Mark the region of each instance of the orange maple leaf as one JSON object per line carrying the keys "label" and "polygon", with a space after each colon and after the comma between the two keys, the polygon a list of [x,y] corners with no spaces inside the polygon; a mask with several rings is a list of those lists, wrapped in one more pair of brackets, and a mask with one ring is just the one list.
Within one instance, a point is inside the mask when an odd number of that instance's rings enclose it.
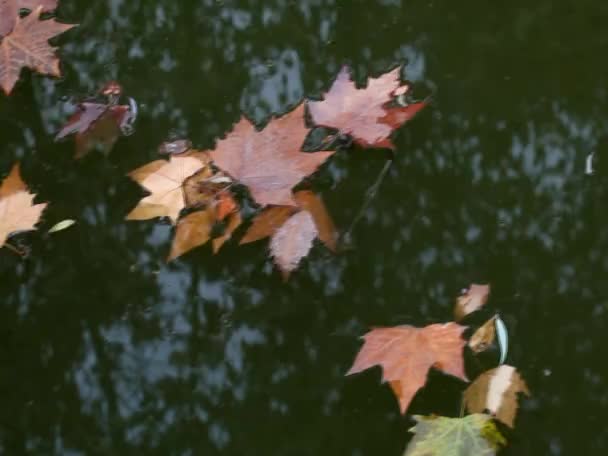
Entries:
{"label": "orange maple leaf", "polygon": [[247,187],[253,199],[260,205],[295,205],[292,195],[292,189],[305,177],[311,174],[335,152],[328,151],[305,153],[300,150],[309,131],[306,127],[304,116],[305,112],[304,105],[300,104],[297,108],[285,115],[271,120],[263,130],[258,131],[252,123],[244,117],[237,123],[231,133],[217,143],[215,150],[210,153],[212,159],[217,166]]}
{"label": "orange maple leaf", "polygon": [[365,342],[347,375],[355,374],[377,365],[383,366],[383,382],[390,382],[391,386],[399,401],[401,412],[405,413],[415,394],[426,382],[429,369],[433,367],[468,382],[464,370],[463,349],[465,342],[462,337],[462,333],[467,328],[452,322],[444,324],[433,324],[422,328],[418,328],[407,325],[374,329],[363,336]]}
{"label": "orange maple leaf", "polygon": [[19,4],[14,0],[6,0],[0,4],[0,17],[6,18],[0,24],[0,31],[2,31],[0,46],[0,85],[6,94],[10,94],[19,78],[22,69],[28,67],[42,74],[60,77],[61,73],[59,66],[59,60],[56,55],[56,49],[49,44],[48,40],[75,27],[75,25],[58,23],[53,19],[40,21],[40,16],[45,9],[43,5],[38,6],[24,19],[14,15],[14,6]]}

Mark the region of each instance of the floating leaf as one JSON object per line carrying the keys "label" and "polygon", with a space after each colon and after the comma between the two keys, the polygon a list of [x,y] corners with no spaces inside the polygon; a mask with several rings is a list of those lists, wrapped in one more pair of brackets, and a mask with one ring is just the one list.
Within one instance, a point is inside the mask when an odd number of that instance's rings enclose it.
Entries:
{"label": "floating leaf", "polygon": [[487,410],[499,420],[508,426],[513,427],[518,406],[517,397],[518,393],[524,393],[530,395],[527,385],[515,368],[508,365],[502,365],[497,368],[488,371],[479,376],[467,389],[464,394],[464,402],[467,409],[472,413],[479,413]]}
{"label": "floating leaf", "polygon": [[508,333],[507,328],[504,322],[497,314],[494,319],[499,347],[500,351],[500,357],[499,364],[503,364],[506,360],[507,355],[509,342],[508,337]]}
{"label": "floating leaf", "polygon": [[381,147],[394,148],[393,144],[389,138],[393,130],[399,127],[409,120],[427,104],[417,103],[406,106],[390,106],[396,96],[402,95],[404,86],[400,80],[400,67],[395,69],[377,78],[370,78],[366,88],[358,89],[350,77],[350,70],[345,65],[340,72],[331,88],[322,101],[311,101],[307,103],[314,122],[318,125],[339,130],[343,134],[351,135],[356,143],[364,147]]}
{"label": "floating leaf", "polygon": [[72,226],[76,223],[76,221],[71,219],[66,219],[54,225],[48,232],[49,234],[54,233],[65,230]]}
{"label": "floating leaf", "polygon": [[467,291],[457,298],[454,313],[456,322],[462,320],[465,316],[478,310],[487,302],[490,291],[490,285],[485,285],[471,284]]}
{"label": "floating leaf", "polygon": [[0,186],[0,247],[4,246],[8,237],[18,232],[36,230],[35,226],[38,222],[47,204],[32,204],[36,195],[29,192],[28,188],[21,178],[19,165],[17,162],[13,167],[10,173],[2,182]]}
{"label": "floating leaf", "polygon": [[211,238],[211,232],[214,222],[213,208],[210,208],[192,213],[180,219],[176,227],[176,231],[168,261],[171,261],[189,251],[197,247],[206,243]]}
{"label": "floating leaf", "polygon": [[259,132],[247,118],[243,117],[226,137],[218,142],[215,149],[210,153],[215,165],[248,188],[253,199],[260,205],[295,205],[292,195],[292,189],[305,177],[315,172],[320,165],[334,153],[327,151],[308,153],[302,152],[301,148],[309,131],[305,125],[303,103],[293,111],[270,121],[266,127]]}
{"label": "floating leaf", "polygon": [[495,329],[495,317],[493,317],[477,329],[470,339],[468,344],[472,351],[476,353],[482,352],[486,350],[491,346],[494,341],[496,332]]}
{"label": "floating leaf", "polygon": [[28,67],[40,73],[58,77],[61,76],[58,59],[55,52],[56,48],[49,45],[48,41],[52,38],[69,30],[76,25],[62,24],[52,19],[40,21],[40,17],[44,10],[44,6],[38,6],[25,18],[19,18],[16,0],[3,0],[0,5],[0,32],[4,32],[0,36],[0,85],[6,94],[10,94],[19,78],[22,69]]}
{"label": "floating leaf", "polygon": [[413,416],[418,423],[409,431],[415,433],[403,456],[494,456],[500,447],[505,445],[506,441],[497,428],[490,416],[483,414],[475,414],[460,418],[450,418],[438,416]]}
{"label": "floating leaf", "polygon": [[391,382],[391,385],[399,400],[401,412],[405,413],[412,399],[418,390],[423,387],[426,382],[429,369],[433,367],[464,381],[468,381],[464,371],[463,349],[465,342],[462,338],[462,334],[466,327],[453,323],[433,324],[422,328],[418,328],[406,325],[403,326],[373,329],[363,337],[365,342],[347,375],[358,373],[376,365],[383,366],[383,382]]}

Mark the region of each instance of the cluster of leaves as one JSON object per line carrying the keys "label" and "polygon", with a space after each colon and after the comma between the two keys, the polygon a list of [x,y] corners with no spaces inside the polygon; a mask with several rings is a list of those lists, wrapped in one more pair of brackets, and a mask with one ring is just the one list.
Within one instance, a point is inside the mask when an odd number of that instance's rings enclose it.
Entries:
{"label": "cluster of leaves", "polygon": [[[377,365],[381,366],[383,371],[382,381],[389,383],[398,400],[401,412],[405,414],[415,394],[425,385],[429,369],[434,368],[465,382],[469,381],[465,372],[464,350],[466,345],[476,354],[488,349],[493,344],[496,333],[495,326],[499,319],[496,315],[480,327],[470,338],[467,345],[463,335],[467,327],[455,322],[431,325],[421,328],[406,325],[394,327],[375,328],[363,336],[364,343],[347,375],[359,373]],[[514,367],[502,364],[502,355],[500,365],[481,374],[463,391],[462,406],[472,415],[456,418],[429,416],[414,416],[417,423],[411,431],[416,434],[406,450],[405,455],[493,455],[506,441],[500,432],[495,421],[509,428],[513,428],[518,405],[518,393],[530,394],[525,382]],[[487,302],[490,290],[489,285],[473,285],[457,299],[454,312],[457,322],[479,309]]]}

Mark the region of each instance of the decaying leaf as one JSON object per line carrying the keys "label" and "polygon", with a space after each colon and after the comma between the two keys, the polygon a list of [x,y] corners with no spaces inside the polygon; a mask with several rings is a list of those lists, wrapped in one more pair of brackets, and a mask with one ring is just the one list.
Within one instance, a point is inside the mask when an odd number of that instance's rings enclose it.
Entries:
{"label": "decaying leaf", "polygon": [[462,334],[466,327],[453,323],[433,324],[422,328],[418,328],[406,325],[396,327],[378,328],[372,330],[363,337],[365,342],[347,375],[358,373],[377,365],[383,366],[383,382],[390,382],[392,387],[398,398],[401,412],[405,413],[411,401],[418,390],[423,387],[426,382],[428,371],[432,367],[468,382],[464,370],[463,349],[465,342],[462,338]]}
{"label": "decaying leaf", "polygon": [[18,79],[23,68],[30,68],[40,73],[58,77],[62,75],[59,66],[59,60],[56,55],[56,49],[47,43],[50,39],[71,29],[76,25],[58,23],[54,19],[40,20],[40,14],[54,4],[46,2],[34,8],[31,13],[24,18],[19,17],[19,7],[32,8],[33,2],[20,2],[16,0],[1,0],[0,5],[0,74],[0,85],[7,95],[11,93]]}
{"label": "decaying leaf", "polygon": [[490,319],[480,327],[479,327],[471,337],[468,344],[470,348],[473,352],[478,353],[482,352],[488,349],[492,344],[494,342],[496,333],[495,328],[495,317],[493,317]]}
{"label": "decaying leaf", "polygon": [[145,220],[157,217],[169,217],[174,224],[176,224],[181,211],[186,206],[183,185],[188,178],[208,165],[204,154],[200,153],[186,156],[171,156],[169,160],[158,160],[147,164],[131,172],[129,176],[152,194],[141,200],[138,204],[127,216],[127,220]]}
{"label": "decaying leaf", "polygon": [[517,393],[524,393],[529,396],[530,393],[525,382],[514,367],[507,365],[502,365],[497,368],[488,371],[479,376],[467,389],[464,394],[464,402],[467,409],[472,413],[479,413],[487,410],[500,421],[510,427],[513,427],[518,406]]}
{"label": "decaying leaf", "polygon": [[312,192],[303,190],[296,193],[293,197],[299,207],[287,206],[274,206],[266,208],[254,220],[252,225],[241,240],[241,244],[252,242],[271,236],[270,247],[271,256],[285,277],[297,268],[302,259],[308,254],[313,245],[314,239],[318,237],[331,251],[335,250],[335,246],[337,234],[334,224],[321,199]]}
{"label": "decaying leaf", "polygon": [[460,296],[457,299],[454,310],[455,320],[460,321],[466,316],[480,309],[487,302],[490,291],[490,285],[485,285],[471,284],[469,288]]}
{"label": "decaying leaf", "polygon": [[19,164],[15,164],[10,173],[4,180],[0,186],[0,247],[2,247],[10,236],[18,232],[36,230],[35,226],[38,222],[42,214],[48,203],[36,204],[32,204],[36,195],[29,192],[28,188],[21,178]]}
{"label": "decaying leaf", "polygon": [[409,431],[415,433],[403,456],[495,456],[500,447],[505,445],[506,441],[497,428],[490,416],[483,414],[475,414],[460,418],[452,418],[437,416],[413,416],[418,423]]}
{"label": "decaying leaf", "polygon": [[291,112],[270,121],[266,127],[259,132],[247,118],[243,117],[226,137],[218,142],[214,151],[209,153],[215,165],[248,188],[253,199],[260,205],[295,205],[292,195],[292,189],[305,177],[315,172],[320,165],[334,153],[327,151],[308,153],[302,152],[301,148],[308,133],[304,118],[304,105],[302,104]]}
{"label": "decaying leaf", "polygon": [[350,70],[345,65],[340,72],[331,88],[322,101],[308,101],[309,110],[313,120],[317,125],[339,130],[343,134],[351,135],[356,143],[364,147],[385,147],[393,149],[394,145],[390,139],[392,131],[407,122],[419,111],[426,106],[425,102],[412,104],[408,106],[393,105],[395,98],[403,92],[404,86],[400,80],[400,67],[395,69],[377,78],[370,78],[366,88],[358,89],[350,77]]}

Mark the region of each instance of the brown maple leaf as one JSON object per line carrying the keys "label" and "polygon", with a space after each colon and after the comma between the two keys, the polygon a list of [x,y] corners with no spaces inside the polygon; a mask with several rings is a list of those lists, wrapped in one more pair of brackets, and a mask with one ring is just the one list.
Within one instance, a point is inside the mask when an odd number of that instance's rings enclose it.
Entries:
{"label": "brown maple leaf", "polygon": [[0,25],[5,34],[0,35],[1,40],[0,45],[0,85],[6,94],[10,94],[19,78],[22,69],[28,67],[40,73],[58,77],[62,75],[59,66],[59,60],[56,55],[56,49],[47,43],[50,39],[74,27],[76,25],[58,23],[54,19],[40,20],[40,16],[45,9],[43,5],[37,6],[26,18],[20,18],[18,14],[14,15],[15,0],[5,0],[0,6],[0,17],[15,17],[14,21],[4,19]]}
{"label": "brown maple leaf", "polygon": [[158,160],[147,164],[131,172],[130,177],[151,193],[140,201],[136,207],[127,215],[127,220],[145,220],[157,217],[169,217],[173,224],[177,223],[180,213],[186,206],[185,196],[183,184],[191,176],[203,169],[208,169],[207,154],[195,152],[184,156],[171,156],[169,160]]}
{"label": "brown maple leaf", "polygon": [[383,382],[389,382],[399,401],[401,412],[404,414],[417,391],[425,385],[429,369],[433,367],[468,382],[464,370],[463,349],[465,342],[462,338],[462,334],[466,327],[453,323],[433,324],[422,328],[418,328],[407,325],[374,329],[363,336],[365,342],[347,375],[358,373],[377,365],[383,366]]}
{"label": "brown maple leaf", "polygon": [[245,116],[240,120],[226,138],[218,141],[215,150],[209,153],[215,165],[248,188],[253,199],[260,205],[295,205],[292,195],[292,189],[305,177],[315,172],[318,167],[334,153],[329,151],[310,153],[301,152],[301,148],[308,133],[304,120],[305,108],[301,103],[297,108],[281,117],[275,118],[260,132]]}
{"label": "brown maple leaf", "polygon": [[334,251],[336,247],[336,230],[332,220],[320,198],[311,191],[299,191],[294,196],[297,206],[275,206],[267,208],[255,218],[251,226],[239,243],[244,244],[252,242],[271,236],[270,247],[271,255],[286,279],[294,269],[296,269],[303,258],[308,255],[315,239],[319,238],[330,250]]}
{"label": "brown maple leaf", "polygon": [[309,111],[315,124],[339,130],[343,134],[351,135],[356,143],[364,147],[383,147],[395,149],[390,137],[393,130],[399,127],[409,120],[419,111],[427,105],[423,102],[411,104],[406,106],[394,105],[396,97],[406,91],[406,87],[400,82],[400,67],[395,69],[377,78],[370,78],[366,87],[359,90],[351,79],[348,67],[344,66],[338,75],[330,90],[326,93],[323,101],[308,101]]}
{"label": "brown maple leaf", "polygon": [[29,192],[28,188],[21,178],[19,164],[15,164],[10,173],[4,180],[0,186],[0,248],[4,245],[9,236],[18,232],[34,230],[47,204],[32,204],[36,195]]}

